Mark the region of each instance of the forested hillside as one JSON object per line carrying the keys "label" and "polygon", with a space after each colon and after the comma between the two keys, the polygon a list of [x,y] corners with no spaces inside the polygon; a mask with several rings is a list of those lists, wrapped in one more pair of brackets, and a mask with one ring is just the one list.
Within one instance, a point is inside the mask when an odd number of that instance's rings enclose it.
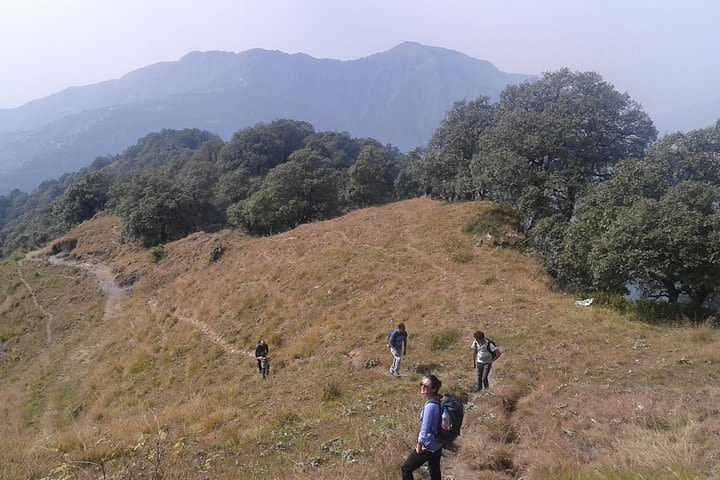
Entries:
{"label": "forested hillside", "polygon": [[[491,200],[512,206],[531,247],[538,251],[557,287],[570,291],[624,294],[630,286],[646,298],[713,307],[720,284],[720,225],[718,207],[720,196],[720,124],[685,134],[670,134],[657,141],[655,127],[640,105],[592,72],[571,72],[565,69],[505,89],[496,104],[486,97],[454,103],[427,146],[402,155],[394,146],[337,132],[318,132],[307,122],[283,119],[237,131],[228,142],[201,130],[164,131],[145,137],[121,155],[98,159],[86,170],[48,182],[32,194],[14,193],[0,199],[1,243],[3,256],[18,248],[33,249],[106,208],[121,217],[124,242],[139,241],[149,248],[193,233],[234,227],[253,234],[275,234],[308,222],[331,218],[355,209],[423,195],[447,201]],[[703,318],[705,312],[695,310],[680,314]]]}
{"label": "forested hillside", "polygon": [[447,108],[454,101],[484,95],[496,99],[505,86],[523,81],[530,76],[501,72],[490,63],[450,50],[406,42],[388,51],[351,61],[313,58],[307,55],[255,49],[242,52],[192,52],[177,61],[154,64],[129,73],[118,79],[81,87],[73,87],[14,109],[0,111],[0,194],[8,194],[14,187],[28,192],[42,181],[85,166],[96,156],[116,154],[140,137],[165,129],[197,128],[213,132],[227,140],[238,130],[284,118],[307,121],[319,130],[344,131],[355,137],[372,137],[384,144],[390,143],[406,151],[426,143]]}
{"label": "forested hillside", "polygon": [[224,142],[214,135],[197,130],[164,131],[145,137],[121,155],[107,159],[99,159],[88,170],[55,182],[47,182],[40,191],[30,195],[17,192],[3,199],[3,217],[9,220],[3,230],[2,242],[4,256],[17,248],[35,248],[69,227],[90,218],[99,211],[110,208],[123,219],[123,240],[140,241],[149,246],[177,239],[197,230],[215,230],[230,225],[242,227],[254,233],[265,234],[286,230],[301,223],[331,217],[349,209],[386,202],[395,198],[394,181],[407,159],[396,149],[371,139],[354,139],[346,133],[318,132],[307,122],[280,120],[237,132],[229,142]]}

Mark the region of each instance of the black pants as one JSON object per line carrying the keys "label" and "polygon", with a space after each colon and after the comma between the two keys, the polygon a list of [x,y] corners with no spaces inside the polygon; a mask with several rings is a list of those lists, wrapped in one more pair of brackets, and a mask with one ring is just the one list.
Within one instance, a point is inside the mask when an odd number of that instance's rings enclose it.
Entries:
{"label": "black pants", "polygon": [[402,480],[413,480],[413,472],[420,467],[427,461],[431,480],[441,480],[440,461],[441,459],[442,447],[435,452],[425,451],[419,454],[414,450],[410,453],[401,468],[402,476]]}

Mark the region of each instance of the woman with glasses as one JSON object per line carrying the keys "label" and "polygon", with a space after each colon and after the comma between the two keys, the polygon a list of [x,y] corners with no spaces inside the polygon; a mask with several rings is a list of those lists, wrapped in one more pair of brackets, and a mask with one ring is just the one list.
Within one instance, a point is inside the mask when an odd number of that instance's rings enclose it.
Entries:
{"label": "woman with glasses", "polygon": [[441,417],[440,404],[440,396],[438,392],[441,387],[441,381],[434,375],[425,375],[420,384],[420,391],[426,401],[420,416],[421,424],[416,447],[408,456],[401,469],[403,480],[413,480],[413,472],[427,462],[431,480],[441,480],[440,464],[442,445],[437,439],[437,435]]}

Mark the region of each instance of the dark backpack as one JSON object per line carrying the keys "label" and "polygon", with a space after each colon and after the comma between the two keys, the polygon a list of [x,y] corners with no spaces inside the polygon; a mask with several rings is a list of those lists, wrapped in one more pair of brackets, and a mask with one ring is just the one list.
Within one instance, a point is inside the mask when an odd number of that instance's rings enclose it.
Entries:
{"label": "dark backpack", "polygon": [[441,427],[442,419],[438,425],[436,438],[445,446],[449,445],[451,443],[459,436],[464,416],[464,408],[462,403],[454,394],[445,394],[442,398],[440,402],[435,401],[432,403],[438,403],[440,407],[440,418],[442,418],[442,414],[445,409],[447,409],[451,422],[451,427],[448,431]]}
{"label": "dark backpack", "polygon": [[[492,361],[493,359],[494,361],[497,356],[497,349],[495,342],[493,340],[487,339],[487,350],[491,353],[492,357]],[[496,350],[492,351],[490,351],[490,345],[491,345],[496,348]]]}

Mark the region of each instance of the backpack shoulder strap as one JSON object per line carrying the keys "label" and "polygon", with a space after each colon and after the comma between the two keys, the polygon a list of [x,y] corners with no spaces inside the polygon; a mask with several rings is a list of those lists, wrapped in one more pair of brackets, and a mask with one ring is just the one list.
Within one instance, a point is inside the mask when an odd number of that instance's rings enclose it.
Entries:
{"label": "backpack shoulder strap", "polygon": [[427,400],[426,403],[433,403],[438,405],[439,406],[441,405],[441,401],[439,399],[435,398],[429,400]]}

